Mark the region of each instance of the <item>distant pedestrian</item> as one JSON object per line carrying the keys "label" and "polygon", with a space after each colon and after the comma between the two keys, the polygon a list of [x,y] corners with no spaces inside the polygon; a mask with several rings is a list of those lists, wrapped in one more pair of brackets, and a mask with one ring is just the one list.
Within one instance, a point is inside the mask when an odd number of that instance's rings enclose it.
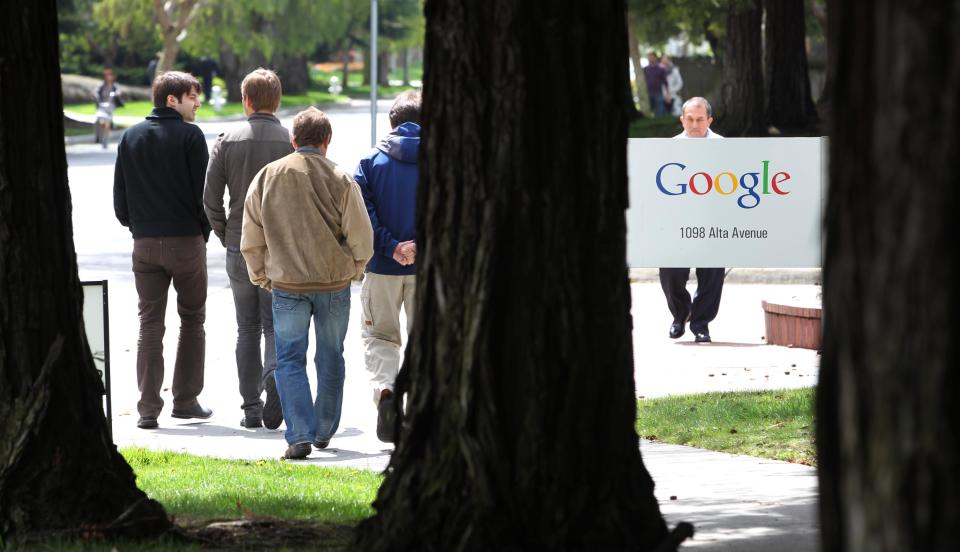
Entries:
{"label": "distant pedestrian", "polygon": [[151,58],[147,65],[146,71],[147,81],[148,86],[152,87],[155,80],[156,75],[156,71],[158,63],[159,53]]}
{"label": "distant pedestrian", "polygon": [[[289,132],[274,115],[281,102],[282,88],[280,78],[272,71],[260,68],[247,75],[241,83],[242,105],[248,118],[246,124],[221,135],[213,147],[207,171],[204,193],[204,207],[213,231],[226,248],[226,269],[233,295],[237,322],[236,363],[244,416],[239,425],[248,428],[265,427],[276,430],[283,418],[274,376],[277,363],[270,292],[250,282],[246,263],[240,251],[244,204],[250,182],[264,166],[293,152]],[[229,191],[229,215],[224,208],[224,190]],[[266,389],[266,404],[259,398]],[[261,336],[265,347],[261,355]]]}
{"label": "distant pedestrian", "polygon": [[354,176],[361,189],[374,232],[374,255],[370,262],[361,292],[362,311],[361,331],[365,352],[365,362],[374,390],[374,401],[378,408],[377,437],[384,442],[393,442],[395,424],[393,391],[400,364],[400,352],[403,341],[399,315],[402,307],[405,312],[408,333],[414,318],[416,238],[415,229],[415,215],[420,137],[421,94],[417,91],[409,91],[398,96],[389,113],[390,123],[393,129],[359,165]]}
{"label": "distant pedestrian", "polygon": [[[252,181],[245,201],[241,251],[246,261],[251,281],[272,292],[274,325],[277,354],[276,382],[287,428],[285,459],[300,459],[310,454],[312,442],[317,449],[325,449],[339,426],[345,371],[342,349],[350,314],[350,281],[361,276],[372,254],[373,231],[358,185],[351,177],[326,158],[326,151],[331,141],[332,129],[328,119],[322,111],[312,107],[298,113],[293,122],[293,153],[264,167]],[[305,370],[311,318],[315,324],[317,392],[313,398]]]}
{"label": "distant pedestrian", "polygon": [[[689,277],[690,268],[659,268],[659,278],[673,319],[667,335],[672,339],[676,339],[684,335],[687,320],[696,343],[707,343],[711,342],[708,324],[714,320],[718,313],[725,273],[725,268],[696,268],[697,290],[692,300],[685,286]],[[718,139],[723,137],[709,130],[713,120],[711,106],[707,100],[701,97],[692,97],[683,104],[681,121],[684,131],[673,138],[680,139],[706,138]]]}
{"label": "distant pedestrian", "polygon": [[219,71],[219,67],[217,63],[208,56],[203,56],[197,64],[197,73],[202,78],[204,101],[209,102],[211,98],[213,82],[213,78]]}
{"label": "distant pedestrian", "polygon": [[682,114],[682,105],[683,101],[679,91],[683,88],[683,80],[678,67],[672,61],[668,56],[664,55],[661,59],[661,63],[666,72],[666,85],[664,98],[665,98],[666,109],[669,114],[680,117]]}
{"label": "distant pedestrian", "polygon": [[181,322],[172,386],[173,404],[172,417],[208,419],[213,411],[201,406],[197,399],[204,385],[205,341],[204,325],[207,290],[206,242],[211,229],[202,207],[203,182],[208,159],[206,142],[202,131],[192,123],[199,105],[200,85],[192,75],[173,71],[158,76],[153,89],[154,108],[146,120],[126,130],[119,144],[115,169],[114,196],[115,215],[122,225],[129,227],[134,239],[132,265],[139,302],[140,327],[137,354],[137,377],[140,394],[138,427],[149,430],[158,427],[157,418],[164,404],[160,396],[164,375],[163,339],[168,291],[171,281],[177,292],[177,308]]}
{"label": "distant pedestrian", "polygon": [[667,85],[666,76],[666,71],[659,61],[659,58],[656,53],[651,51],[647,55],[648,65],[643,69],[651,110],[656,118],[666,115],[664,100],[664,91]]}
{"label": "distant pedestrian", "polygon": [[123,106],[124,102],[122,101],[121,92],[115,80],[114,74],[112,68],[105,68],[103,71],[103,81],[95,91],[96,100],[98,104],[102,102],[108,102],[112,104],[114,108]]}

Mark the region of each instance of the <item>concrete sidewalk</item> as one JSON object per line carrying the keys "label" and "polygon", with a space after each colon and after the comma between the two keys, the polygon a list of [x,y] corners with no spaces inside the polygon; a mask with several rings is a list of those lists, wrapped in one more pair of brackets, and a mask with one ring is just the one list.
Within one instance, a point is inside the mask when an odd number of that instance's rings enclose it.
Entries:
{"label": "concrete sidewalk", "polygon": [[[815,511],[817,491],[816,471],[809,467],[644,441],[641,446],[645,463],[656,481],[656,493],[670,525],[686,520],[694,523],[698,533],[685,547],[709,550],[815,550],[817,526]],[[235,327],[232,297],[225,275],[223,250],[211,242],[209,257],[210,286],[207,307],[207,341],[206,386],[199,400],[216,412],[209,421],[187,422],[170,418],[169,382],[172,370],[168,370],[164,394],[166,405],[157,431],[137,430],[135,363],[138,323],[136,310],[137,298],[126,259],[81,259],[81,279],[110,279],[110,307],[113,421],[114,440],[119,447],[137,446],[227,458],[278,458],[286,447],[281,430],[245,429],[238,426],[242,416],[234,357]],[[712,344],[694,344],[690,333],[676,341],[666,338],[670,318],[658,283],[632,283],[637,395],[643,397],[739,389],[767,389],[810,386],[816,383],[819,359],[816,351],[765,345],[761,300],[806,300],[817,297],[820,287],[809,284],[777,285],[726,284],[719,316],[711,326]],[[354,285],[350,327],[345,344],[347,372],[341,427],[327,451],[314,451],[302,465],[340,466],[383,471],[393,447],[375,438],[376,415],[366,377],[359,334],[359,287]],[[168,305],[165,345],[168,365],[172,365],[179,325],[173,296]],[[591,446],[587,435],[583,446]]]}

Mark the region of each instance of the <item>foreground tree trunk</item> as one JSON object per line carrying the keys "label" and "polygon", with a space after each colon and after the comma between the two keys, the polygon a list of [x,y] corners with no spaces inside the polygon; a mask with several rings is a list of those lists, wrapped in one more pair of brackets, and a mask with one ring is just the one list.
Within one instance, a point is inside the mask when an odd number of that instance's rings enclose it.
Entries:
{"label": "foreground tree trunk", "polygon": [[5,4],[6,16],[0,22],[0,153],[0,545],[22,543],[36,534],[133,535],[154,535],[171,527],[162,507],[135,487],[134,474],[113,446],[102,410],[102,386],[91,357],[82,326],[82,300],[72,236],[71,211],[63,137],[61,88],[59,75],[56,8],[55,0],[12,0]]}
{"label": "foreground tree trunk", "polygon": [[495,7],[452,0],[426,1],[424,128],[418,208],[417,318],[396,393],[407,402],[407,418],[374,507],[378,513],[359,528],[361,550],[608,550],[674,549],[689,525],[669,536],[638,448],[631,337],[630,298],[625,259],[627,190],[625,149],[628,87],[625,9],[623,2],[498,2]]}
{"label": "foreground tree trunk", "polygon": [[955,164],[960,155],[960,38],[956,2],[911,3],[898,0],[879,0],[869,4],[832,2],[829,11],[830,68],[834,91],[824,275],[824,344],[818,398],[817,444],[820,461],[822,542],[824,551],[953,550],[960,521],[960,416],[957,328],[960,298],[955,282],[959,256],[954,249],[958,195]]}
{"label": "foreground tree trunk", "polygon": [[805,44],[806,31],[803,0],[765,0],[766,14],[765,32],[766,92],[767,117],[770,123],[780,129],[808,129],[816,125],[817,119],[816,109],[812,98]]}
{"label": "foreground tree trunk", "polygon": [[724,40],[721,97],[717,107],[717,125],[721,134],[728,136],[766,136],[766,118],[764,111],[761,24],[762,13],[760,0],[746,0],[742,2],[732,2],[729,9],[726,34]]}

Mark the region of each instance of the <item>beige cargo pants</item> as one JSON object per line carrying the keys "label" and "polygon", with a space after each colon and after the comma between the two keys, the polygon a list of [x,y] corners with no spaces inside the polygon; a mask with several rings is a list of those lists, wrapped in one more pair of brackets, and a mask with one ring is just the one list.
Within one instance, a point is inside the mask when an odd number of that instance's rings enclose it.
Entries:
{"label": "beige cargo pants", "polygon": [[381,391],[387,389],[393,391],[396,378],[400,368],[401,348],[403,344],[400,320],[400,310],[402,305],[406,318],[406,334],[411,329],[414,320],[415,276],[398,276],[367,273],[363,281],[361,292],[362,315],[361,320],[361,335],[364,346],[365,366],[369,373],[374,395],[374,402],[378,404]]}

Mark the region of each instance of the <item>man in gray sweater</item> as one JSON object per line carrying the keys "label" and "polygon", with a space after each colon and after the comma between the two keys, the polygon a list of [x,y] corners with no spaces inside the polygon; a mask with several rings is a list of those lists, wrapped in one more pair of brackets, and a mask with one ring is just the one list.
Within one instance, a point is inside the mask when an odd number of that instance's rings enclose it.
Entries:
{"label": "man in gray sweater", "polygon": [[[282,93],[280,78],[272,71],[260,68],[247,75],[241,85],[242,98],[247,124],[235,130],[221,135],[212,150],[207,171],[203,200],[205,210],[213,231],[226,248],[226,268],[234,298],[238,330],[236,357],[240,391],[244,416],[240,423],[245,428],[267,427],[275,430],[284,419],[274,377],[277,364],[270,292],[250,283],[246,264],[240,250],[244,202],[250,182],[264,166],[293,152],[289,131],[283,127],[274,114],[279,107]],[[224,210],[224,190],[229,190],[229,213]],[[260,397],[265,388],[267,395],[266,405]],[[261,357],[261,334],[264,341],[264,351]]]}

